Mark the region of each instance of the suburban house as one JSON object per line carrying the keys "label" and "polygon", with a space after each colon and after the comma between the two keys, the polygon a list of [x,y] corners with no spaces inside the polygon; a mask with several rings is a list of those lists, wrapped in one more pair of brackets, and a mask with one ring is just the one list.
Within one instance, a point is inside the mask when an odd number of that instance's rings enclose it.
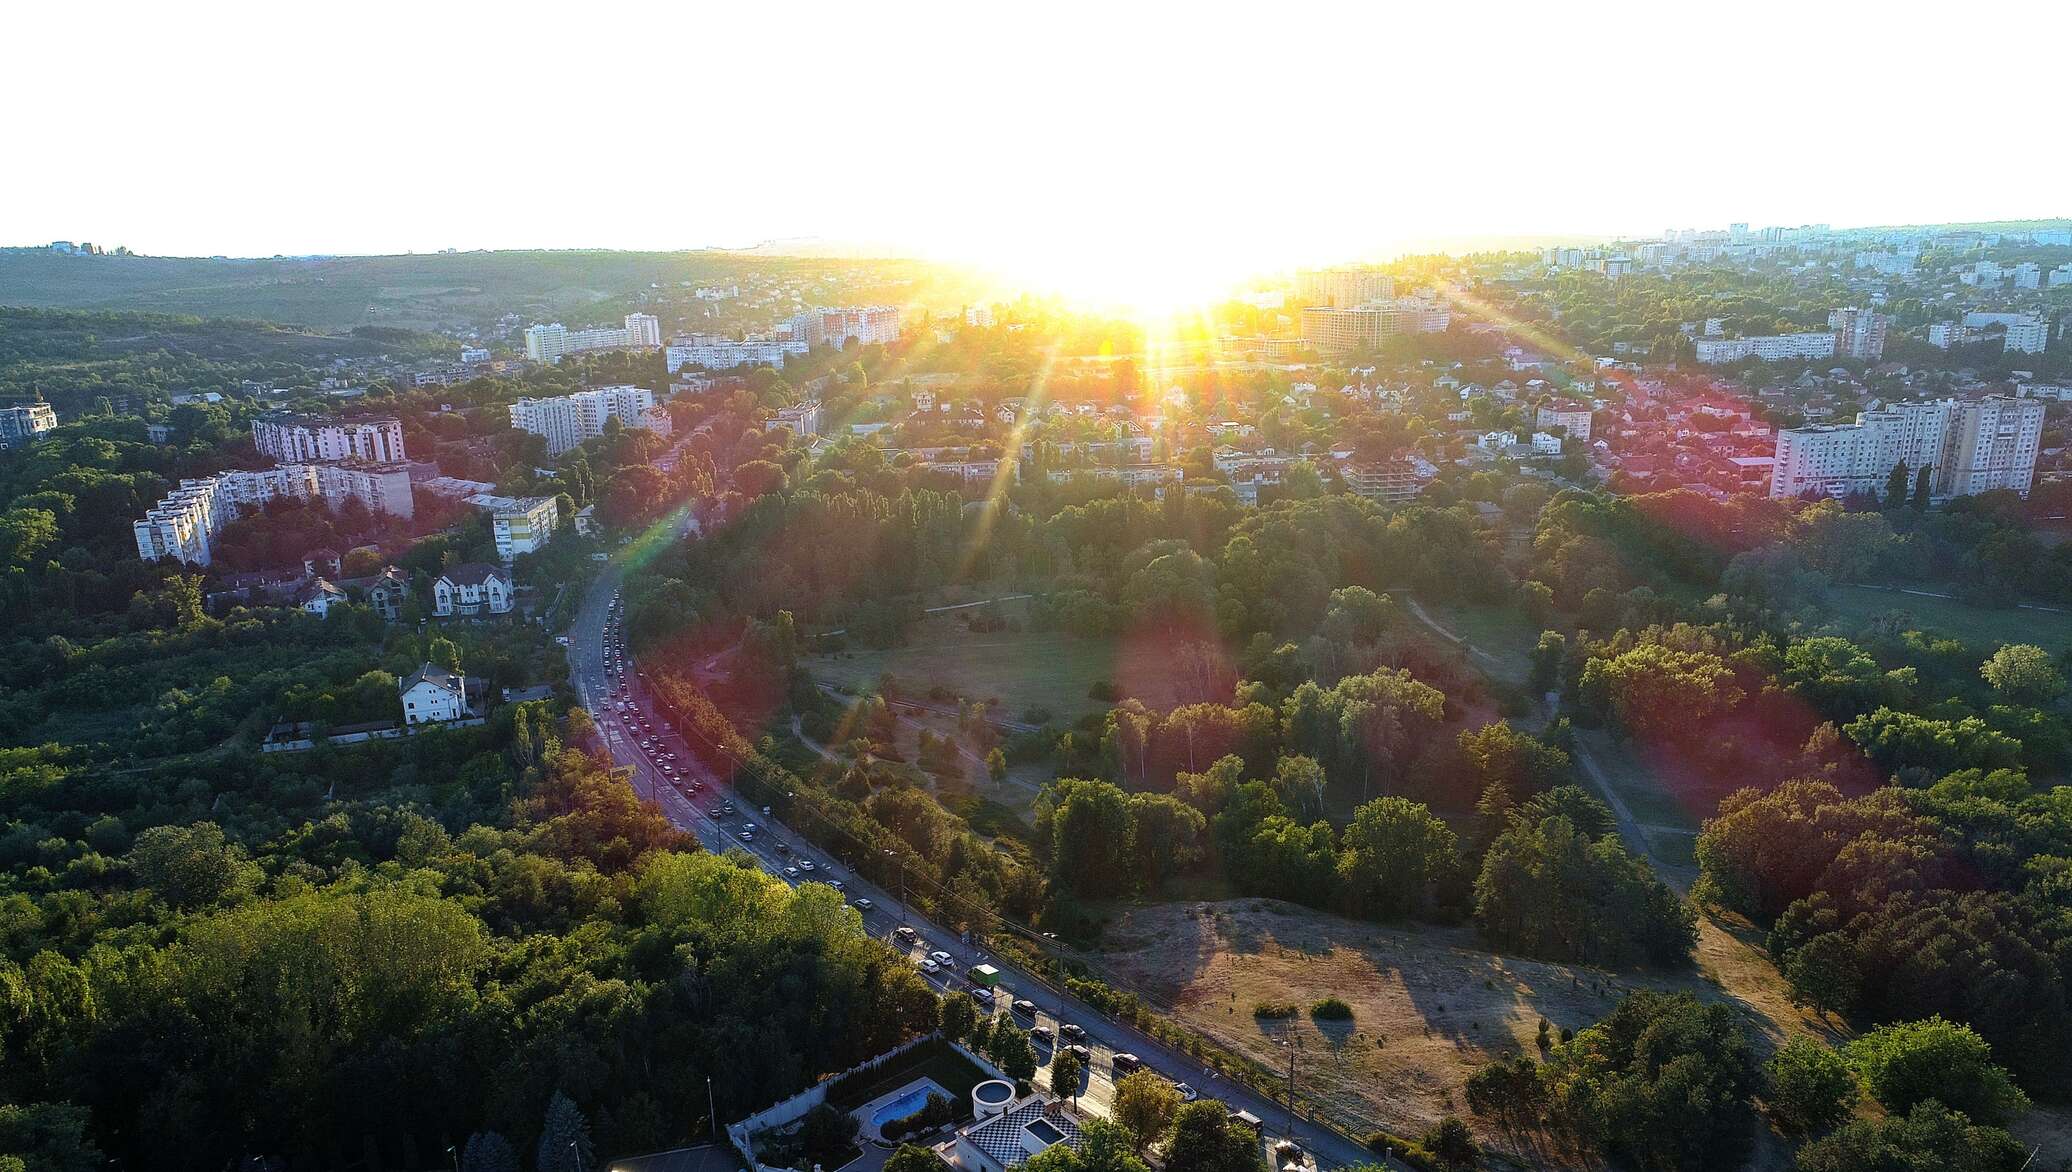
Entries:
{"label": "suburban house", "polygon": [[1007,1172],[1060,1142],[1078,1150],[1083,1141],[1082,1132],[1070,1109],[1063,1103],[1038,1095],[1032,1095],[996,1114],[979,1113],[981,1117],[958,1131],[948,1147],[952,1163],[964,1172]]}
{"label": "suburban house", "polygon": [[499,567],[484,563],[469,563],[453,567],[443,573],[433,582],[433,613],[438,616],[504,614],[512,610],[513,584],[509,576]]}
{"label": "suburban house", "polygon": [[408,575],[395,566],[388,566],[368,583],[366,593],[368,603],[384,620],[394,621],[399,617],[402,604],[408,598],[410,587]]}
{"label": "suburban house", "polygon": [[309,580],[295,595],[295,605],[306,612],[326,618],[331,608],[347,601],[346,593],[322,577]]}
{"label": "suburban house", "polygon": [[436,667],[428,662],[398,683],[406,726],[456,720],[467,716],[465,679],[461,674]]}

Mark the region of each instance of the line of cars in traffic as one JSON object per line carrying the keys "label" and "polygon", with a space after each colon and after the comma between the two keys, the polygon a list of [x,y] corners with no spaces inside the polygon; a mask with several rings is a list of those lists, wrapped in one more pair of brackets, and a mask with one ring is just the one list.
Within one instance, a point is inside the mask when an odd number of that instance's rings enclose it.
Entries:
{"label": "line of cars in traffic", "polygon": [[[623,597],[615,591],[607,611],[602,649],[607,701],[656,771],[687,798],[693,798],[703,790],[702,782],[679,771],[677,752],[667,748],[632,693],[625,642]],[[1061,1045],[1091,1070],[1092,1056],[1083,1027],[1062,1021],[1055,1032],[1038,1022],[1036,1004],[1026,999],[1012,999],[1011,1013],[1030,1022],[1030,1038],[1053,1051]],[[793,884],[817,880],[843,892],[842,880],[821,875],[821,864],[803,855],[794,856],[788,844],[778,838],[772,847],[780,857],[792,860],[781,868],[782,877]],[[933,976],[956,971],[956,961],[948,951],[936,949],[914,959],[924,975]],[[968,973],[969,991],[989,1011],[996,1006],[997,988],[993,982]],[[1110,1060],[1114,1078],[1119,1079],[1147,1065],[1135,1054],[1117,1051]],[[733,835],[743,843],[755,843],[762,831],[753,821],[745,821]],[[922,945],[917,930],[902,924],[893,935],[909,948]],[[715,821],[724,821],[738,813],[732,799],[722,800],[711,812]],[[869,898],[859,897],[849,902],[866,915],[875,908]],[[1198,1096],[1189,1085],[1169,1078],[1186,1101]]]}

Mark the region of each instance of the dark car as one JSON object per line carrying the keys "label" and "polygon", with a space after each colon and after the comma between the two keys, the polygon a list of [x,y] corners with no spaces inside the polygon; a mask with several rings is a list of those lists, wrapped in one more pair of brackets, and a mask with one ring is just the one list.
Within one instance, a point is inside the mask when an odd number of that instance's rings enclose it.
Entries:
{"label": "dark car", "polygon": [[1112,1056],[1112,1067],[1117,1076],[1126,1075],[1142,1068],[1143,1064],[1140,1058],[1132,1053],[1118,1052]]}
{"label": "dark car", "polygon": [[1026,999],[1015,999],[1011,1007],[1014,1013],[1033,1018],[1038,1010],[1034,1002]]}
{"label": "dark car", "polygon": [[1082,1027],[1071,1023],[1062,1023],[1059,1027],[1059,1032],[1062,1037],[1077,1042],[1085,1041],[1086,1034]]}

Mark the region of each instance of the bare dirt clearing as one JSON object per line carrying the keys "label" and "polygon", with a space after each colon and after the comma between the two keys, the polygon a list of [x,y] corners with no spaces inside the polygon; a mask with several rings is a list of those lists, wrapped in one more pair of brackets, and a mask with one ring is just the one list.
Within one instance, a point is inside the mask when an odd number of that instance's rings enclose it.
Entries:
{"label": "bare dirt clearing", "polygon": [[[1173,903],[1130,909],[1107,931],[1103,962],[1216,1041],[1272,1069],[1286,1070],[1285,1040],[1297,1043],[1297,1083],[1344,1127],[1415,1133],[1449,1113],[1471,1120],[1462,1091],[1467,1078],[1486,1062],[1535,1051],[1539,1020],[1546,1018],[1554,1030],[1585,1028],[1635,989],[1685,990],[1741,1006],[1766,1051],[1789,1031],[1827,1032],[1789,1005],[1773,968],[1757,981],[1746,945],[1720,926],[1708,924],[1699,949],[1697,971],[1679,973],[1616,972],[1502,956],[1488,951],[1468,928],[1392,928],[1349,920],[1270,900],[1246,899],[1207,903]],[[1312,1001],[1337,996],[1354,1008],[1351,1022],[1316,1022],[1305,1012]],[[1754,1002],[1725,994],[1713,977],[1730,968],[1739,988],[1779,983]],[[1305,1011],[1291,1020],[1255,1019],[1254,1008],[1262,1002],[1293,1002]],[[1782,1155],[1765,1143],[1762,1156]]]}

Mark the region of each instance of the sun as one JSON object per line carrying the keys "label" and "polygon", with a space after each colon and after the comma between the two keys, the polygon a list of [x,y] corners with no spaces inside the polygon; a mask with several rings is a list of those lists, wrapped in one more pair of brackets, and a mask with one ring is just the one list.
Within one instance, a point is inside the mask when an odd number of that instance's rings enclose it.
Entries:
{"label": "sun", "polygon": [[1149,324],[1199,315],[1202,310],[1228,299],[1244,279],[1260,270],[1211,238],[1182,233],[1137,231],[1124,235],[1090,226],[1080,231],[1056,228],[988,241],[972,261],[1008,291],[1060,298],[1076,309],[1128,317]]}

